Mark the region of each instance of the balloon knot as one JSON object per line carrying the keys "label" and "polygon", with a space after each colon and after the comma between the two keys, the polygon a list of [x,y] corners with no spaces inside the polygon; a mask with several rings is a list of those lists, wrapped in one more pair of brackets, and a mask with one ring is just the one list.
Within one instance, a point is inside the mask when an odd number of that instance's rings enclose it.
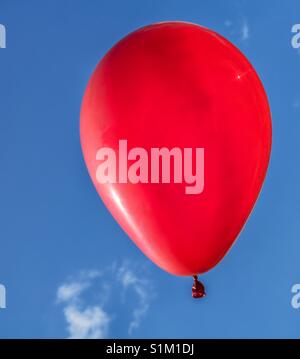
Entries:
{"label": "balloon knot", "polygon": [[193,278],[194,278],[194,282],[192,288],[192,297],[195,298],[200,298],[205,297],[206,293],[205,292],[205,288],[203,284],[198,280],[198,276],[196,275],[194,275]]}

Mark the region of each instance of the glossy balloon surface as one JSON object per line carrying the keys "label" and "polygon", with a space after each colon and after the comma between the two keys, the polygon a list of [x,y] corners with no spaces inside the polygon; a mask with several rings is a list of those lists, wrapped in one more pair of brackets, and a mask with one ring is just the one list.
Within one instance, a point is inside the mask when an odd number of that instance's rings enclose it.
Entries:
{"label": "glossy balloon surface", "polygon": [[[83,101],[81,115],[81,142],[85,160],[92,180],[100,196],[114,217],[132,240],[152,261],[165,270],[176,275],[192,275],[205,272],[215,266],[224,256],[239,234],[256,201],[266,174],[271,148],[271,120],[268,102],[264,89],[254,69],[242,53],[224,38],[212,31],[194,24],[179,22],[168,22],[148,26],[131,33],[115,45],[99,63],[90,80]],[[204,148],[204,190],[198,194],[185,194],[186,183],[112,183],[100,184],[96,177],[98,162],[96,155],[99,148],[106,147],[119,151],[119,142],[122,138],[127,140],[128,148],[141,147],[150,152],[152,148]],[[119,240],[111,238],[117,247]]]}

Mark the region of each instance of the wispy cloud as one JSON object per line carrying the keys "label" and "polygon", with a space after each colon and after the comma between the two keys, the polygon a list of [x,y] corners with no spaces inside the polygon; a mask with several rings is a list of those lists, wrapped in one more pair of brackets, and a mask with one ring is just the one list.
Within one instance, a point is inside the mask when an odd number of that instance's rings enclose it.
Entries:
{"label": "wispy cloud", "polygon": [[59,302],[73,300],[78,297],[83,290],[87,288],[87,283],[78,282],[74,282],[69,284],[64,284],[60,286],[57,292],[57,298]]}
{"label": "wispy cloud", "polygon": [[[126,302],[130,295],[131,313],[128,313],[129,321],[127,328],[128,335],[132,335],[133,331],[139,327],[142,319],[146,314],[149,309],[153,296],[153,287],[151,282],[145,275],[141,275],[141,269],[139,269],[139,275],[137,275],[134,267],[127,262],[118,267],[114,265],[101,271],[84,271],[71,278],[59,286],[56,294],[57,302],[63,305],[63,312],[65,320],[67,324],[68,338],[84,338],[97,339],[106,338],[109,332],[112,322],[118,318],[118,313],[108,309],[112,300],[121,300],[117,298],[122,298]],[[87,294],[92,292],[97,303],[93,303],[92,297]],[[118,296],[112,297],[112,293],[118,293]],[[114,308],[122,307],[120,305],[115,305]]]}
{"label": "wispy cloud", "polygon": [[249,26],[247,21],[245,20],[247,19],[243,19],[241,30],[241,39],[244,41],[248,39],[249,37]]}
{"label": "wispy cloud", "polygon": [[238,37],[241,41],[245,41],[249,39],[250,35],[250,30],[248,22],[246,18],[239,18],[239,19],[235,21],[228,19],[227,18],[224,22],[225,27],[229,30],[230,35]]}
{"label": "wispy cloud", "polygon": [[134,291],[138,298],[138,303],[137,307],[133,310],[133,319],[130,321],[128,331],[130,336],[135,328],[136,330],[140,325],[141,321],[143,317],[149,309],[150,302],[152,298],[152,292],[151,287],[148,280],[139,278],[130,269],[125,266],[122,266],[119,271],[119,279],[126,290],[131,289]]}
{"label": "wispy cloud", "polygon": [[300,107],[300,98],[299,97],[297,98],[293,101],[292,106],[294,109],[299,109]]}
{"label": "wispy cloud", "polygon": [[231,20],[230,19],[226,19],[224,23],[226,27],[231,27],[233,24]]}
{"label": "wispy cloud", "polygon": [[64,312],[65,317],[68,324],[69,339],[100,339],[105,338],[108,332],[109,324],[111,319],[109,315],[99,306],[93,306],[82,309],[75,305],[67,305]]}
{"label": "wispy cloud", "polygon": [[84,302],[82,296],[83,292],[90,288],[94,279],[101,276],[101,272],[90,271],[80,272],[79,275],[60,285],[57,291],[57,300],[59,303],[63,303],[64,307],[63,311],[67,324],[68,338],[73,339],[81,338],[86,339],[97,339],[105,338],[108,331],[110,320],[110,316],[104,310],[101,305],[88,306]]}

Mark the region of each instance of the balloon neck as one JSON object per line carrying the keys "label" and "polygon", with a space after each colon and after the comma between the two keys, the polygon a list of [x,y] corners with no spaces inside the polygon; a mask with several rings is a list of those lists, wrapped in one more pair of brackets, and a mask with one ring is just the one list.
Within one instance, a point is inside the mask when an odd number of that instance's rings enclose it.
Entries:
{"label": "balloon neck", "polygon": [[200,298],[205,297],[206,293],[205,292],[205,288],[203,284],[198,280],[198,276],[196,275],[194,275],[193,278],[194,278],[194,282],[192,288],[192,297],[195,298]]}

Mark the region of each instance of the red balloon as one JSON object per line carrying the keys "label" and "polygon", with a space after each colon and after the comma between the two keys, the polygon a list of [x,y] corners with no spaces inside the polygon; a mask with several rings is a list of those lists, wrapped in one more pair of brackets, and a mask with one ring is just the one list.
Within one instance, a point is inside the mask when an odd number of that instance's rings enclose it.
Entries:
{"label": "red balloon", "polygon": [[194,275],[208,271],[222,259],[234,242],[251,212],[262,186],[268,165],[271,147],[271,117],[267,98],[263,86],[251,64],[237,48],[217,33],[194,24],[179,22],[166,22],[147,26],[128,35],[115,45],[99,63],[90,80],[83,101],[81,115],[81,142],[85,160],[92,180],[100,196],[114,217],[132,240],[152,261],[165,270],[176,275]]}

